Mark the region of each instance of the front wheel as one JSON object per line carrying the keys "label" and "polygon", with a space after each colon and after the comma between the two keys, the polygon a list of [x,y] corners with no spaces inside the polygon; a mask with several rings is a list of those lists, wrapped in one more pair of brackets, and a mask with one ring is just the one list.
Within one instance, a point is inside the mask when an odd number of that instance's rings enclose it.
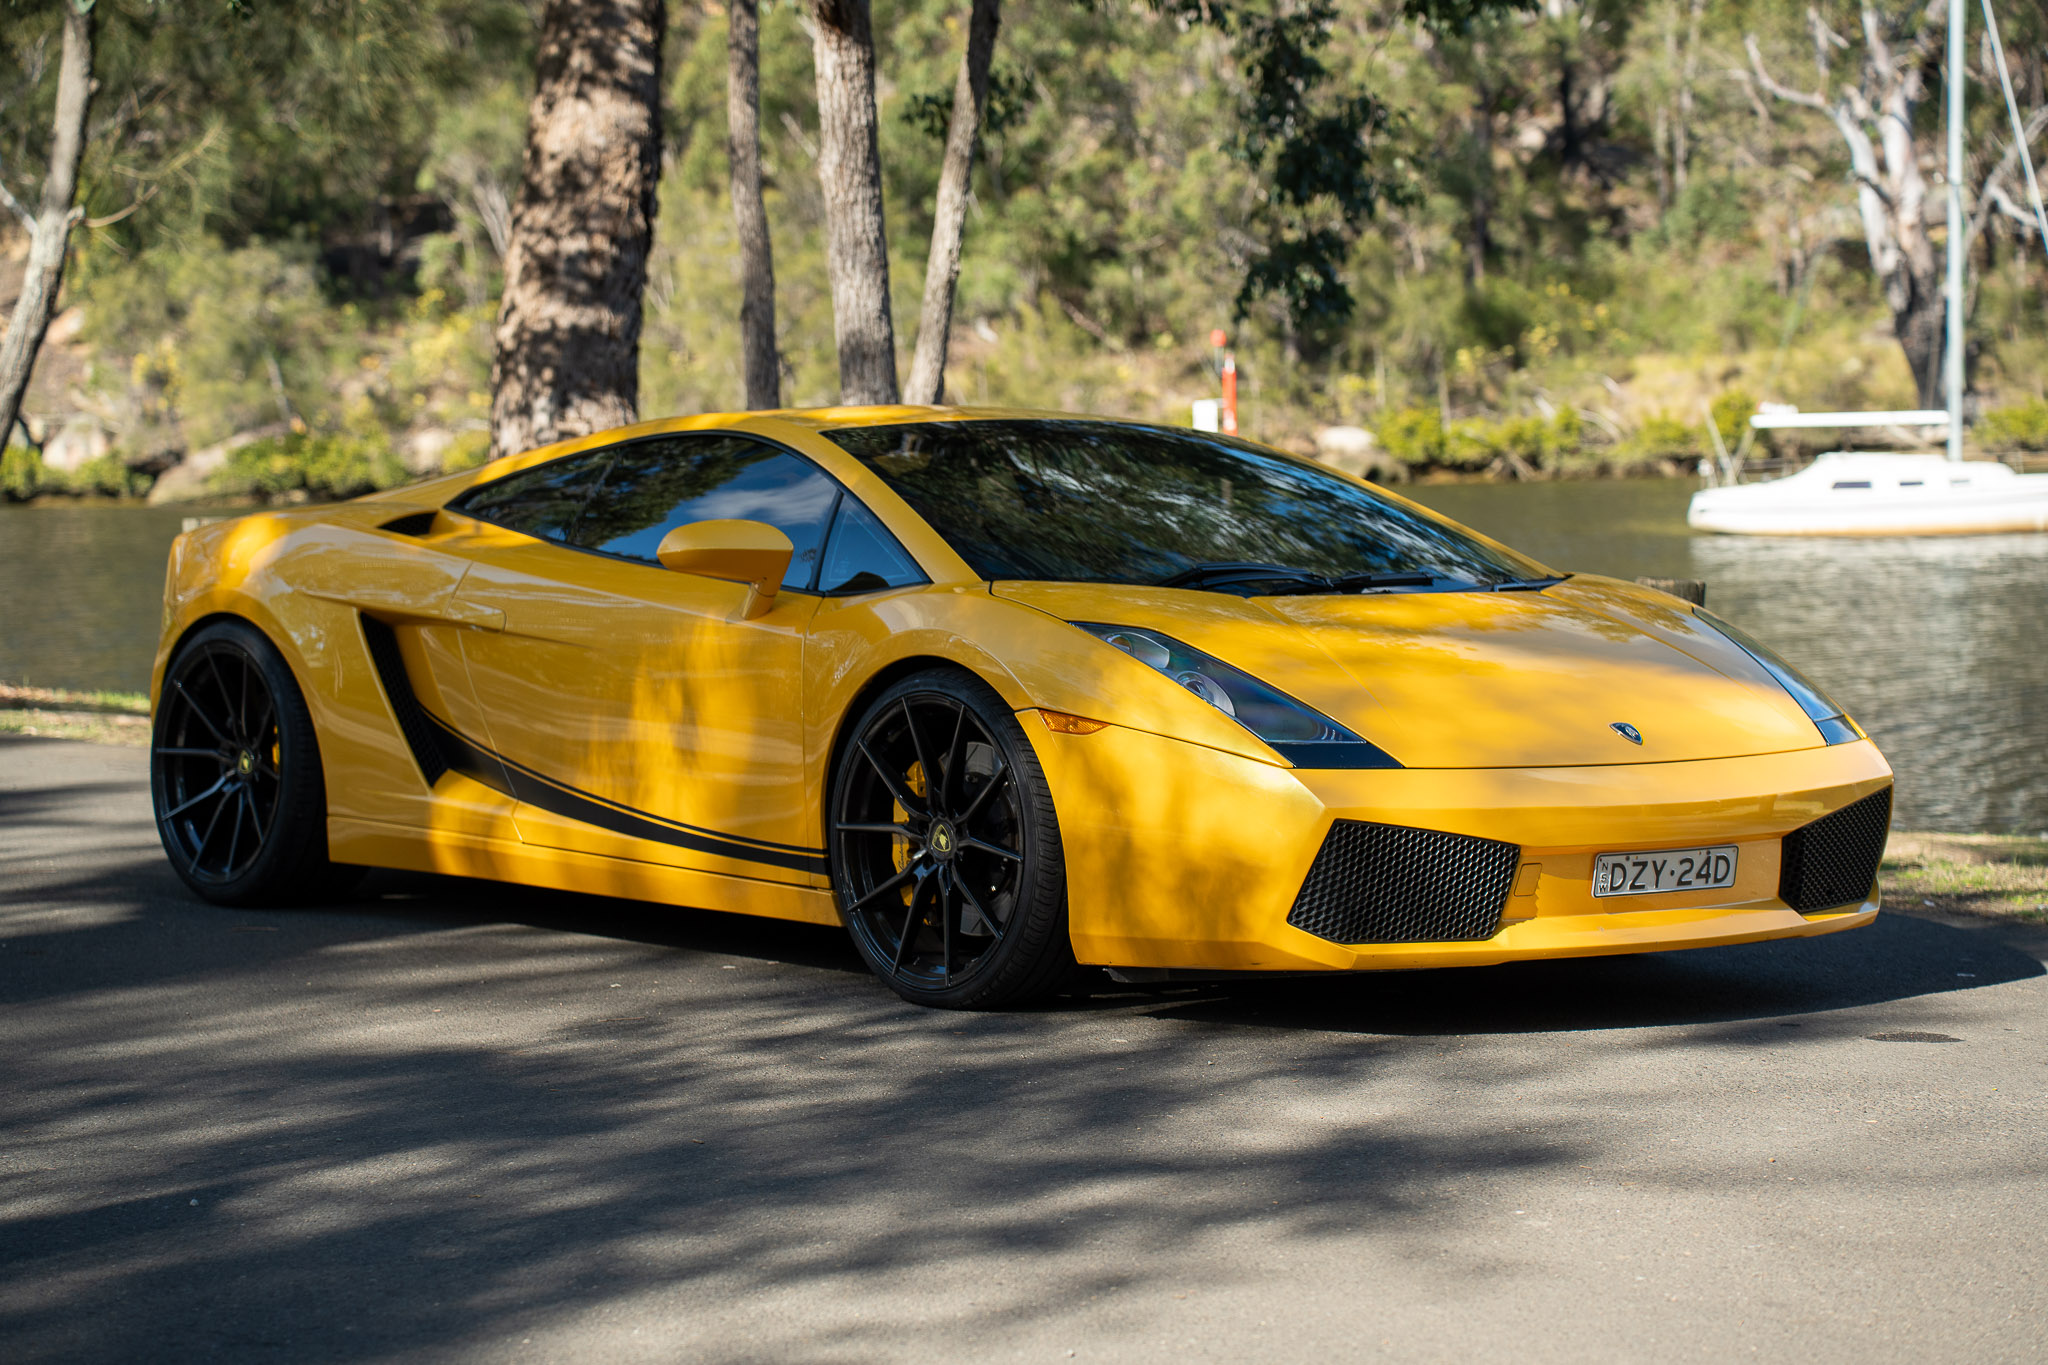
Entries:
{"label": "front wheel", "polygon": [[326,858],[324,779],[313,721],[287,663],[260,631],[242,620],[224,620],[202,627],[180,648],[165,673],[152,732],[151,787],[159,834],[174,869],[193,891],[218,904],[246,906],[296,902],[345,891],[361,875],[361,869],[331,865]]}
{"label": "front wheel", "polygon": [[991,687],[964,671],[938,668],[903,679],[874,699],[849,729],[837,759],[829,810],[829,850],[834,887],[855,945],[877,975],[913,1004],[981,1010],[1022,1003],[1055,990],[1074,968],[1067,928],[1063,855],[1051,795],[1037,760],[1015,716]]}

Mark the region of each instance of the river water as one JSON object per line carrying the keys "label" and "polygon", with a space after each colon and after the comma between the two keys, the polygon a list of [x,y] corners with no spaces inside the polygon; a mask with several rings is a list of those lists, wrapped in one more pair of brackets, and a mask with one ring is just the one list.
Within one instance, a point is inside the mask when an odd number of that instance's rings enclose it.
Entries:
{"label": "river water", "polygon": [[[1776,539],[1690,535],[1683,522],[1690,480],[1429,486],[1403,491],[1563,571],[1705,579],[1710,607],[1775,647],[1844,705],[1881,745],[1897,772],[1900,828],[2027,833],[2048,832],[2048,535],[1870,540]],[[69,687],[144,690],[156,637],[167,548],[189,509],[52,506],[0,507],[0,680]]]}

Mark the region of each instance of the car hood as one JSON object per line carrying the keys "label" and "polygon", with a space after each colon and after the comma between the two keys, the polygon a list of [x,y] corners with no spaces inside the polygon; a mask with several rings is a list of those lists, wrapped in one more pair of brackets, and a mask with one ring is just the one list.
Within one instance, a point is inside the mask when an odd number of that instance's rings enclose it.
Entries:
{"label": "car hood", "polygon": [[[1241,599],[1224,594],[1120,585],[999,583],[993,591],[1071,621],[1091,621],[1157,630],[1249,672],[1345,725],[1411,768],[1583,766],[1731,757],[1819,747],[1823,738],[1783,688],[1749,655],[1672,598],[1615,580],[1581,576],[1539,592],[1386,593]],[[1638,745],[1614,727],[1626,724],[1642,735]]]}

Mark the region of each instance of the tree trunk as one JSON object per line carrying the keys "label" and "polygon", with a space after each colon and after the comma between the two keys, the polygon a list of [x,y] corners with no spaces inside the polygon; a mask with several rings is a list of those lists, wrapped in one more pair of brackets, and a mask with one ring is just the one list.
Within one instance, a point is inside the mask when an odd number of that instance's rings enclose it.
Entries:
{"label": "tree trunk", "polygon": [[850,404],[891,404],[899,402],[875,103],[875,61],[869,0],[815,0],[814,56],[821,132],[818,164],[827,224],[827,263],[832,292],[843,402]]}
{"label": "tree trunk", "polygon": [[37,355],[56,307],[67,250],[69,230],[81,215],[74,202],[93,83],[93,25],[91,11],[67,2],[63,7],[63,30],[51,155],[37,212],[27,224],[31,239],[20,295],[0,347],[0,448],[12,436]]}
{"label": "tree trunk", "polygon": [[660,143],[661,44],[665,30],[665,0],[545,0],[523,171],[513,218],[493,360],[492,451],[508,454],[632,422],[636,419],[642,299],[657,207]]}
{"label": "tree trunk", "polygon": [[746,408],[756,410],[780,407],[780,364],[775,335],[775,294],[772,249],[764,203],[759,147],[758,0],[732,0],[729,9],[728,145],[733,212],[741,260],[742,302],[740,315]]}
{"label": "tree trunk", "polygon": [[985,112],[991,56],[1000,25],[1000,0],[972,0],[966,47],[955,90],[936,201],[934,225],[924,289],[915,354],[906,397],[912,403],[940,403],[944,396],[944,374],[974,154]]}
{"label": "tree trunk", "polygon": [[1705,0],[1691,0],[1675,110],[1672,122],[1672,176],[1674,193],[1681,196],[1688,187],[1692,119],[1694,112],[1700,28]]}
{"label": "tree trunk", "polygon": [[1920,33],[1908,31],[1909,44],[1900,51],[1874,6],[1865,3],[1861,12],[1865,51],[1857,84],[1846,84],[1838,94],[1831,92],[1830,50],[1847,42],[1828,30],[1817,11],[1809,10],[1822,85],[1811,93],[1782,84],[1765,69],[1755,35],[1745,35],[1744,44],[1756,83],[1779,100],[1817,111],[1832,120],[1847,149],[1870,263],[1893,317],[1894,334],[1911,369],[1922,408],[1942,408],[1945,305],[1942,263],[1927,232],[1928,182],[1914,138],[1915,112],[1930,64]]}
{"label": "tree trunk", "polygon": [[1903,271],[1896,277],[1899,288],[1895,292],[1893,279],[1885,281],[1887,300],[1897,297],[1903,301],[1893,306],[1894,333],[1913,372],[1922,409],[1941,409],[1947,406],[1944,394],[1943,369],[1946,338],[1946,304],[1941,273],[1937,270],[1930,277],[1917,281]]}

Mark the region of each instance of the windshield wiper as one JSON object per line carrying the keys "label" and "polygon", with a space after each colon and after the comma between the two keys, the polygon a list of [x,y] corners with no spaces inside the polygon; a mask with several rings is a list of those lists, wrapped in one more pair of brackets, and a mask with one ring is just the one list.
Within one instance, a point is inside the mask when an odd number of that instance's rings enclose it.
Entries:
{"label": "windshield wiper", "polygon": [[1350,575],[1334,580],[1331,587],[1338,592],[1361,592],[1385,588],[1434,586],[1439,580],[1437,576],[1424,571],[1366,573]]}
{"label": "windshield wiper", "polygon": [[1315,590],[1328,590],[1335,585],[1326,577],[1301,569],[1269,564],[1242,562],[1207,562],[1196,564],[1157,582],[1157,586],[1206,590],[1246,583],[1280,581],[1304,584]]}
{"label": "windshield wiper", "polygon": [[1492,585],[1490,590],[1498,592],[1507,591],[1539,591],[1564,581],[1571,575],[1555,575],[1550,577],[1504,582]]}

